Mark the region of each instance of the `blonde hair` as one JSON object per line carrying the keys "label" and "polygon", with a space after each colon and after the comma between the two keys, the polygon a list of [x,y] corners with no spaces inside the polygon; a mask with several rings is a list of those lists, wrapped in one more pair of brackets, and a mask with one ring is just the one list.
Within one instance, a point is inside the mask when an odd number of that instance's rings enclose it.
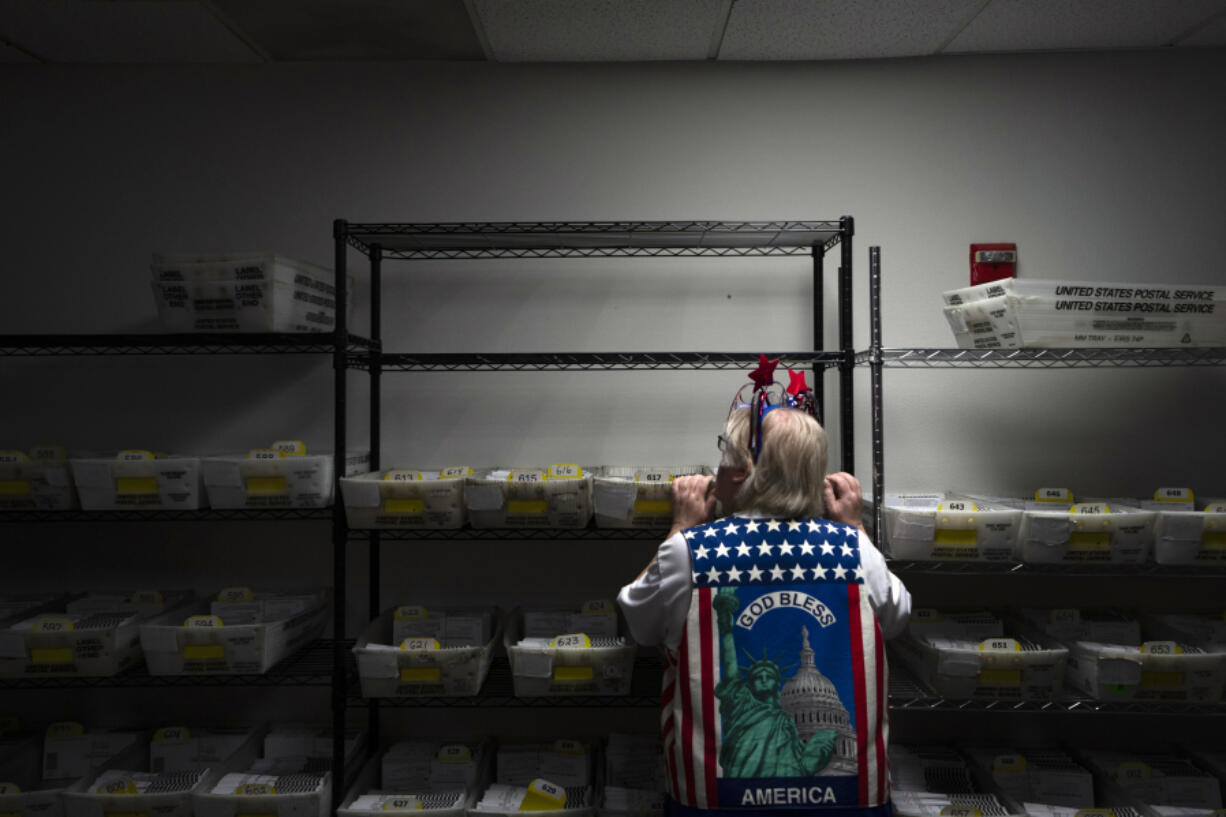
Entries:
{"label": "blonde hair", "polygon": [[724,458],[724,465],[744,468],[750,472],[738,492],[737,500],[740,508],[787,518],[821,517],[825,511],[822,495],[827,463],[827,437],[821,425],[806,412],[779,407],[769,412],[763,421],[761,450],[756,465],[748,448],[750,413],[748,409],[738,410],[729,417],[725,427],[725,437],[731,445]]}

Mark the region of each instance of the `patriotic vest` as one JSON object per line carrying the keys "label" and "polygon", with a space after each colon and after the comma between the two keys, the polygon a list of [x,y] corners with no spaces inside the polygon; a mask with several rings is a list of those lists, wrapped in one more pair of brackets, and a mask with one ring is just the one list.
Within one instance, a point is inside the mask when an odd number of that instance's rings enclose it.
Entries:
{"label": "patriotic vest", "polygon": [[692,587],[688,616],[679,648],[668,652],[662,692],[662,722],[671,814],[698,817],[709,811],[735,810],[744,817],[789,809],[821,812],[829,817],[889,817],[887,682],[883,640],[865,588],[857,528],[821,519],[792,520],[733,516],[682,531],[691,553]]}

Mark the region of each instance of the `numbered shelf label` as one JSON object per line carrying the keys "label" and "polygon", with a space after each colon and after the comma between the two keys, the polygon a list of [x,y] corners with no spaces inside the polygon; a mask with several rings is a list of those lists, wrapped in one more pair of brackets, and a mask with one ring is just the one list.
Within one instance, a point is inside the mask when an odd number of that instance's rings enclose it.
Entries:
{"label": "numbered shelf label", "polygon": [[422,803],[418,797],[411,795],[397,796],[388,798],[382,801],[381,808],[382,811],[394,811],[392,812],[421,810],[424,808]]}
{"label": "numbered shelf label", "polygon": [[590,637],[583,633],[562,634],[551,640],[550,646],[556,648],[591,648],[591,642]]}
{"label": "numbered shelf label", "polygon": [[394,469],[387,472],[384,477],[384,481],[407,482],[422,481],[424,478],[421,472],[416,470]]}
{"label": "numbered shelf label", "polygon": [[1120,781],[1129,781],[1146,780],[1151,777],[1151,770],[1148,764],[1140,761],[1128,761],[1118,764],[1116,771],[1116,779]]}
{"label": "numbered shelf label", "polygon": [[909,621],[916,623],[933,623],[942,621],[942,617],[939,611],[933,608],[913,608],[909,616]]}
{"label": "numbered shelf label", "polygon": [[979,645],[978,650],[988,652],[1021,652],[1021,645],[1017,640],[1012,638],[990,638],[982,641]]}
{"label": "numbered shelf label", "polygon": [[659,484],[674,482],[674,476],[670,471],[662,470],[645,470],[636,472],[635,477],[635,482],[641,482]]}
{"label": "numbered shelf label", "polygon": [[585,601],[581,606],[579,612],[582,614],[605,614],[614,612],[614,607],[612,601],[601,599]]}
{"label": "numbered shelf label", "polygon": [[1035,501],[1040,502],[1045,502],[1057,504],[1072,504],[1074,501],[1074,495],[1068,488],[1038,488],[1035,493]]}
{"label": "numbered shelf label", "polygon": [[67,449],[59,445],[39,445],[30,449],[30,459],[41,460],[63,461],[68,459]]}
{"label": "numbered shelf label", "polygon": [[38,633],[57,633],[70,631],[74,629],[74,625],[72,620],[64,617],[44,617],[36,620],[32,628],[33,632]]}
{"label": "numbered shelf label", "polygon": [[439,476],[443,479],[453,479],[466,477],[472,475],[472,469],[467,466],[454,466],[441,469]]}
{"label": "numbered shelf label", "polygon": [[461,744],[443,745],[438,751],[436,756],[439,761],[450,763],[466,763],[472,761],[472,753],[469,747]]}
{"label": "numbered shelf label", "polygon": [[1154,494],[1154,500],[1159,502],[1180,503],[1194,503],[1194,495],[1191,489],[1184,487],[1161,487],[1156,490]]}
{"label": "numbered shelf label", "polygon": [[235,788],[235,793],[239,795],[252,796],[275,795],[278,791],[273,784],[265,782],[252,782],[241,784]]}
{"label": "numbered shelf label", "polygon": [[159,728],[154,734],[153,742],[181,743],[190,739],[190,731],[187,727],[177,726]]}
{"label": "numbered shelf label", "polygon": [[506,481],[519,484],[530,483],[540,483],[545,480],[545,476],[544,472],[537,470],[511,470]]}
{"label": "numbered shelf label", "polygon": [[557,463],[549,466],[547,479],[578,479],[583,477],[583,473],[582,469],[579,465],[570,463]]}
{"label": "numbered shelf label", "polygon": [[164,598],[162,592],[155,590],[139,590],[133,592],[128,599],[129,603],[136,605],[160,605],[164,603]]}
{"label": "numbered shelf label", "polygon": [[403,640],[400,645],[400,649],[409,651],[438,650],[442,647],[436,639],[427,637],[414,637]]}
{"label": "numbered shelf label", "polygon": [[562,786],[537,777],[530,783],[524,798],[519,808],[520,811],[544,811],[559,810],[565,807],[566,799],[566,792]]}
{"label": "numbered shelf label", "polygon": [[184,627],[195,628],[218,628],[224,626],[221,618],[217,615],[201,614],[189,616],[184,622]]}
{"label": "numbered shelf label", "polygon": [[84,735],[85,731],[81,723],[73,721],[63,721],[50,724],[46,727],[45,735],[47,738],[60,739],[80,737]]}
{"label": "numbered shelf label", "polygon": [[1099,502],[1092,502],[1090,503],[1078,503],[1071,506],[1069,512],[1073,514],[1092,515],[1103,515],[1111,513],[1110,507],[1105,503]]}
{"label": "numbered shelf label", "polygon": [[951,804],[942,808],[939,813],[941,817],[982,817],[982,813],[980,809],[976,807],[968,805]]}
{"label": "numbered shelf label", "polygon": [[253,449],[248,451],[247,460],[277,460],[282,459],[285,455],[281,452],[274,449]]}
{"label": "numbered shelf label", "polygon": [[96,793],[104,795],[129,795],[138,794],[139,790],[133,780],[129,778],[118,778],[99,785],[96,789]]}
{"label": "numbered shelf label", "polygon": [[559,739],[552,744],[551,751],[558,754],[581,756],[587,754],[587,747],[580,741],[569,739]]}
{"label": "numbered shelf label", "polygon": [[221,602],[240,603],[254,601],[254,593],[250,587],[240,586],[229,587],[224,588],[218,593],[217,600]]}
{"label": "numbered shelf label", "polygon": [[152,461],[156,458],[153,452],[146,450],[129,449],[120,451],[117,455],[116,460],[122,462]]}
{"label": "numbered shelf label", "polygon": [[979,510],[978,506],[974,502],[963,500],[942,501],[936,508],[939,513],[944,512],[965,513],[969,512],[973,513]]}
{"label": "numbered shelf label", "polygon": [[1173,641],[1149,641],[1142,644],[1140,650],[1142,654],[1157,655],[1176,655],[1184,653],[1182,647],[1177,643]]}
{"label": "numbered shelf label", "polygon": [[1024,756],[1016,754],[997,755],[993,761],[993,772],[1025,772],[1027,767],[1026,760]]}
{"label": "numbered shelf label", "polygon": [[24,452],[17,450],[0,450],[0,464],[11,464],[24,463],[30,460]]}
{"label": "numbered shelf label", "polygon": [[306,454],[306,446],[301,440],[280,440],[272,443],[270,447],[285,456],[301,456]]}
{"label": "numbered shelf label", "polygon": [[418,621],[428,619],[428,614],[426,608],[420,605],[406,605],[397,607],[393,615],[395,621]]}

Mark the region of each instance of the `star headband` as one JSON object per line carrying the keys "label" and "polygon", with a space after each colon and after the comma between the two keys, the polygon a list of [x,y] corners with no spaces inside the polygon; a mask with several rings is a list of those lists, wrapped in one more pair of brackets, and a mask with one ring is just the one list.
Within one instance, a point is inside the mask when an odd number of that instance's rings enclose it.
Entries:
{"label": "star headband", "polygon": [[[815,397],[807,384],[804,372],[796,372],[788,368],[789,385],[785,388],[774,380],[774,374],[779,361],[769,359],[761,353],[758,367],[749,373],[751,382],[742,386],[735,395],[728,415],[741,408],[750,408],[751,416],[749,447],[755,464],[760,454],[762,442],[762,425],[765,415],[776,408],[785,407],[804,411],[819,421]],[[752,390],[746,398],[746,389]]]}

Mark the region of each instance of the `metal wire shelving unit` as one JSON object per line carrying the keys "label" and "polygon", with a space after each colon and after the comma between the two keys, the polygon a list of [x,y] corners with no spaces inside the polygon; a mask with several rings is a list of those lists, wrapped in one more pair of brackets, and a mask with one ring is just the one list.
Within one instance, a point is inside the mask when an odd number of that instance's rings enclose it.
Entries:
{"label": "metal wire shelving unit", "polygon": [[[381,337],[381,279],[384,260],[437,261],[477,259],[698,258],[808,257],[813,265],[813,350],[770,355],[791,366],[807,368],[818,374],[831,367],[840,372],[839,398],[845,470],[853,470],[854,445],[852,377],[856,363],[852,339],[852,246],[855,220],[845,217],[829,221],[656,221],[440,223],[353,223],[337,220],[333,232],[338,280],[345,277],[348,250],[358,250],[369,262],[371,297],[371,336],[377,344]],[[379,469],[380,411],[380,379],[383,372],[614,371],[723,370],[753,368],[759,353],[671,352],[421,354],[406,350],[380,350],[371,369],[371,435],[372,469]],[[380,545],[383,541],[414,540],[488,541],[525,540],[658,541],[663,531],[582,529],[577,531],[540,529],[431,531],[351,531],[341,527],[334,538],[337,586],[344,586],[344,548],[351,541],[366,542],[369,549],[369,614],[372,619],[380,613],[379,582]],[[657,705],[659,671],[635,672],[635,695],[622,700],[599,697],[517,699],[511,693],[509,665],[496,661],[482,695],[475,700],[440,698],[418,699],[412,703],[347,699],[349,706],[367,706],[372,746],[377,743],[379,705],[539,707]],[[823,351],[825,308],[823,301],[824,257],[837,247],[840,251],[837,315],[839,350]],[[819,406],[823,405],[822,378],[813,377]],[[342,422],[338,422],[337,450],[345,450]],[[343,693],[334,699],[335,724],[343,723],[337,702]],[[335,632],[344,632],[345,621],[338,617]],[[337,599],[337,610],[344,610],[344,597]]]}

